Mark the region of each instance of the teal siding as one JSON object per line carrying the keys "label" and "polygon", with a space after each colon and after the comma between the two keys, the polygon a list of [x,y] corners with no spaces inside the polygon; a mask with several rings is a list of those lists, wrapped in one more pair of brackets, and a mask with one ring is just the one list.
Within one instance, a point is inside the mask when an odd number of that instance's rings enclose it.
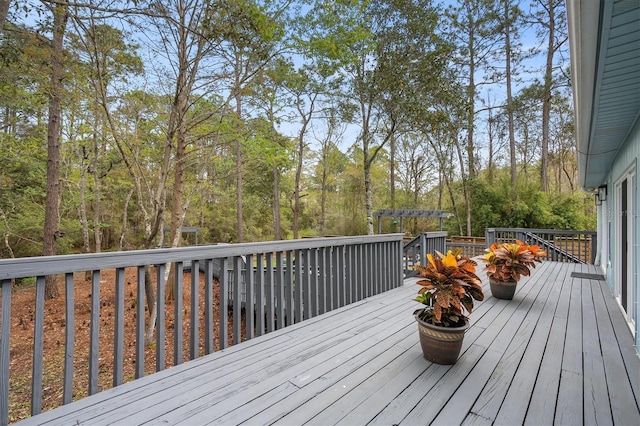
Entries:
{"label": "teal siding", "polygon": [[[638,182],[640,171],[638,167],[638,158],[640,158],[640,120],[637,120],[627,139],[616,156],[607,180],[609,191],[605,213],[599,220],[604,220],[603,226],[607,226],[607,222],[611,221],[611,246],[611,260],[616,259],[616,249],[615,232],[620,216],[614,209],[618,200],[614,185],[631,166],[635,166],[635,178],[629,183],[632,185],[633,197],[631,208],[632,222],[632,228],[631,232],[634,258],[631,263],[633,284],[635,297],[635,332],[636,348],[640,348],[640,319],[638,315],[640,304],[640,283],[638,278],[640,261],[640,223],[638,219],[640,212],[640,192]],[[614,287],[615,267],[615,262],[612,262],[611,267],[607,271],[607,280],[612,292]]]}

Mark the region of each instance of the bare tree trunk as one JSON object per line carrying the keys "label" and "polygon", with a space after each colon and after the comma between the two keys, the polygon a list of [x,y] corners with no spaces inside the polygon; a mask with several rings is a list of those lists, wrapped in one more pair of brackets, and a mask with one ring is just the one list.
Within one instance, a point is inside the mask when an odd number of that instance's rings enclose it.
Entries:
{"label": "bare tree trunk", "polygon": [[462,150],[454,134],[452,138],[456,147],[456,151],[458,155],[458,160],[460,165],[461,173],[461,179],[463,188],[463,192],[465,207],[465,216],[466,232],[466,236],[471,236],[472,229],[471,226],[471,196],[469,186],[468,178],[464,169],[464,164]]}
{"label": "bare tree trunk", "polygon": [[322,160],[321,191],[321,207],[320,230],[320,236],[323,237],[326,235],[326,214],[327,192],[328,170],[327,162],[329,157],[328,152],[328,144],[322,147],[322,155],[321,162]]}
{"label": "bare tree trunk", "polygon": [[282,240],[281,223],[280,200],[279,173],[278,168],[274,166],[273,168],[274,188],[274,206],[273,210],[274,224],[274,236],[275,240]]}
{"label": "bare tree trunk", "polygon": [[[52,68],[50,89],[47,146],[47,184],[43,244],[43,256],[56,255],[56,239],[63,235],[58,229],[59,221],[59,212],[60,190],[59,176],[61,111],[62,83],[64,70],[63,63],[63,40],[68,18],[68,7],[58,4],[53,7],[53,35],[51,55],[51,64]],[[60,295],[54,276],[47,276],[45,280],[45,298],[50,299],[56,298]]]}
{"label": "bare tree trunk", "polygon": [[158,306],[156,294],[151,279],[151,273],[149,265],[145,265],[145,294],[147,306],[149,310],[149,320],[145,334],[145,345],[149,346],[154,343],[155,328],[157,319]]}
{"label": "bare tree trunk", "polygon": [[517,175],[516,146],[514,124],[514,116],[512,102],[512,82],[511,67],[512,63],[511,36],[511,25],[509,12],[510,8],[509,0],[505,0],[504,5],[504,25],[505,47],[505,67],[506,81],[507,107],[510,159],[511,180],[512,190],[512,194],[516,194]]}
{"label": "bare tree trunk", "polygon": [[[475,114],[475,94],[476,90],[475,85],[475,54],[473,32],[470,36],[468,44],[469,54],[469,84],[467,88],[467,149],[468,173],[469,179],[473,179],[475,177],[474,138]],[[461,168],[464,168],[463,163],[461,163]]]}
{"label": "bare tree trunk", "polygon": [[10,0],[0,0],[0,33],[2,33],[8,15],[8,11],[10,3]]}
{"label": "bare tree trunk", "polygon": [[[93,201],[94,211],[93,219],[94,225],[94,235],[95,253],[101,253],[101,222],[100,218],[101,212],[101,206],[100,173],[98,160],[100,155],[100,148],[98,143],[97,126],[97,120],[96,118],[93,137],[94,145],[92,164],[92,168],[94,184],[94,203]],[[98,116],[98,111],[96,107],[95,115]]]}
{"label": "bare tree trunk", "polygon": [[390,167],[390,188],[391,208],[394,209],[396,204],[396,192],[395,171],[395,167],[396,141],[395,134],[390,137],[390,164],[389,169]]}
{"label": "bare tree trunk", "polygon": [[494,147],[494,129],[493,110],[491,106],[489,106],[488,111],[487,129],[488,147],[487,179],[489,184],[492,184],[494,180],[494,171],[495,165],[493,160],[495,148]]}
{"label": "bare tree trunk", "polygon": [[[244,242],[243,204],[243,193],[242,188],[243,184],[242,167],[242,146],[240,132],[238,132],[236,143],[236,211],[237,231],[238,241],[239,243]],[[242,107],[241,105],[242,99],[240,92],[239,81],[236,87],[237,92],[236,97],[236,109],[237,119],[241,121]]]}
{"label": "bare tree trunk", "polygon": [[[80,159],[80,163],[81,167],[80,171],[79,192],[80,203],[79,210],[79,217],[82,229],[83,243],[83,249],[84,253],[90,253],[91,251],[90,245],[89,228],[86,205],[86,172],[87,168],[85,167],[84,160],[86,156],[80,146],[76,146],[77,154]],[[85,279],[90,279],[90,271],[86,271],[85,275]]]}
{"label": "bare tree trunk", "polygon": [[8,220],[6,214],[4,210],[0,209],[0,217],[2,217],[4,224],[4,236],[3,234],[4,245],[9,253],[10,258],[15,258],[15,256],[11,246],[9,243],[9,239],[10,231]]}
{"label": "bare tree trunk", "polygon": [[549,134],[551,103],[552,76],[553,70],[553,58],[555,50],[554,46],[555,42],[555,9],[554,0],[549,0],[545,8],[548,14],[548,38],[546,60],[545,68],[544,85],[542,112],[542,139],[540,183],[542,191],[548,191],[548,166]]}
{"label": "bare tree trunk", "polygon": [[127,228],[128,214],[128,206],[132,196],[134,192],[134,188],[132,188],[126,196],[122,212],[122,228],[119,240],[118,246],[118,250],[121,251],[123,250],[124,241],[126,233]]}
{"label": "bare tree trunk", "polygon": [[304,133],[306,130],[306,121],[303,125],[303,130],[300,131],[298,141],[297,163],[294,183],[293,204],[293,239],[299,239],[300,201],[300,185],[303,163],[304,141]]}

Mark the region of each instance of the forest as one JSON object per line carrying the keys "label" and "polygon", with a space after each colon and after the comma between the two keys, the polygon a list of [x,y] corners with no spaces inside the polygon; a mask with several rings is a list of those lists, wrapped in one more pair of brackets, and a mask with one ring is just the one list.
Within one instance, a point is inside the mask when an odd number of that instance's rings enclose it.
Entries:
{"label": "forest", "polygon": [[[373,214],[377,209],[404,208],[448,211],[454,215],[443,223],[450,235],[483,235],[485,227],[522,227],[593,230],[595,223],[594,197],[582,191],[577,181],[566,18],[563,0],[466,0],[441,2],[428,0],[85,0],[0,0],[0,258],[137,249],[195,244],[193,235],[180,232],[185,227],[199,227],[198,244],[272,240],[318,236],[372,234],[376,226]],[[404,223],[407,233],[436,230],[438,222],[427,219]],[[384,221],[383,232],[399,232],[397,222]]]}

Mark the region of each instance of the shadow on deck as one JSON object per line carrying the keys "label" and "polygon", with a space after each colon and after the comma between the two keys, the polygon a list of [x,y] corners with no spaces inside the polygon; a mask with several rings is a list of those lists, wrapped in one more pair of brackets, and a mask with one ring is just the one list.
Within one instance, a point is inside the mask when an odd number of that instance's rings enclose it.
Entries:
{"label": "shadow on deck", "polygon": [[634,350],[631,334],[604,281],[573,277],[574,273],[598,274],[595,266],[545,262],[519,284],[514,301],[494,300],[485,281],[486,300],[476,305],[460,359],[454,366],[435,365],[423,359],[412,313],[418,305],[413,300],[415,279],[405,280],[405,285],[299,323],[27,419],[19,424],[141,424],[146,422],[172,424],[236,424],[244,422],[251,424],[494,424],[640,424],[639,396],[640,360]]}

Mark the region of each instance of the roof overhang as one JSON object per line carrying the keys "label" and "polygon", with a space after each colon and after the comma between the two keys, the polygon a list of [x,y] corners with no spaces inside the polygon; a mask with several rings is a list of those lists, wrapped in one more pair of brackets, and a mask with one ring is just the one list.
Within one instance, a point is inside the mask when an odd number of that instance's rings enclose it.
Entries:
{"label": "roof overhang", "polygon": [[589,0],[566,0],[571,60],[571,69],[575,111],[575,129],[577,141],[578,162],[580,185],[586,190],[594,190],[605,182],[612,163],[639,117],[640,107],[640,2],[624,0],[593,1]]}

